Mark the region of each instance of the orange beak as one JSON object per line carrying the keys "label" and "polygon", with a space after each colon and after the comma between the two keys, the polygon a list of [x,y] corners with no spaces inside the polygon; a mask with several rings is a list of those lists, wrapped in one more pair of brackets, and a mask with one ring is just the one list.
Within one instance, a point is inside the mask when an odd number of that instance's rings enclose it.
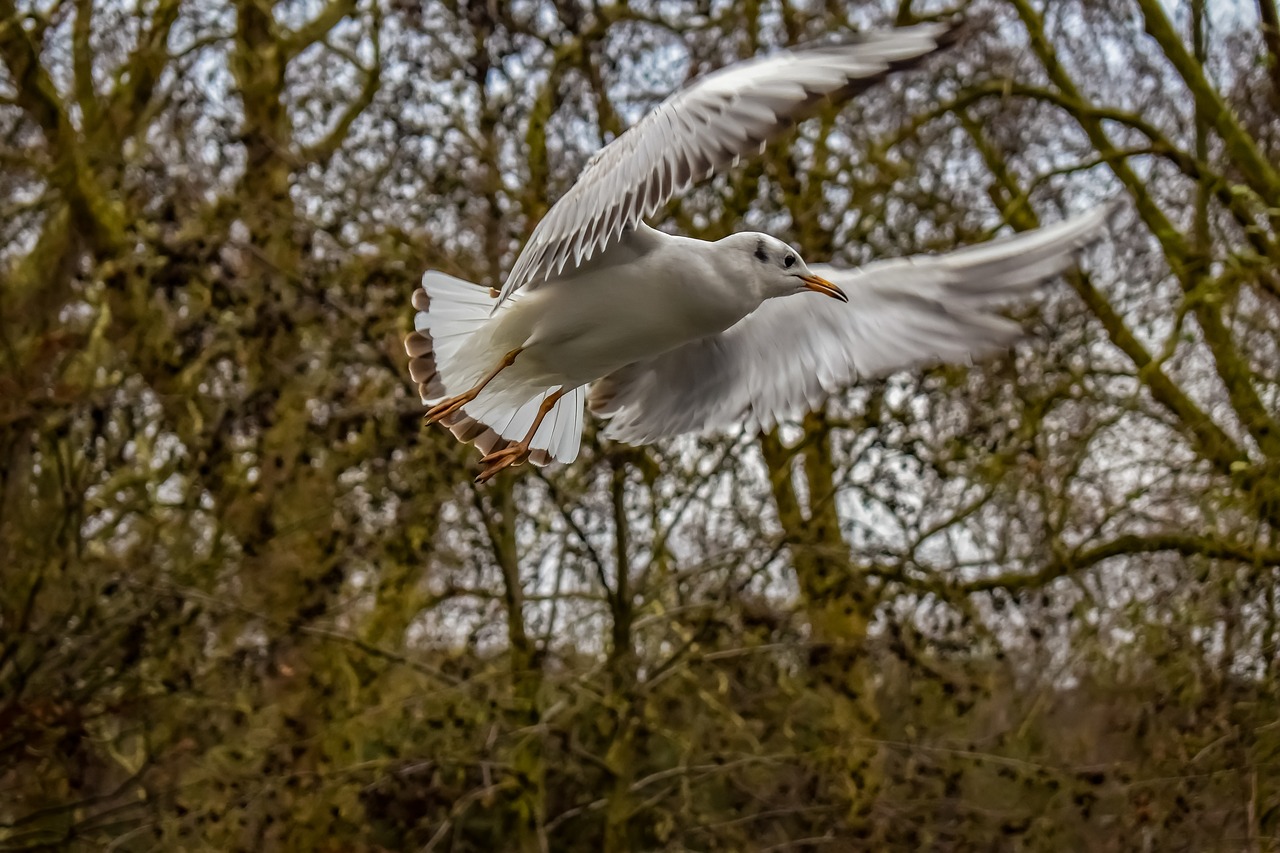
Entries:
{"label": "orange beak", "polygon": [[847,303],[849,300],[845,293],[836,285],[816,275],[806,275],[800,277],[807,289],[811,290]]}

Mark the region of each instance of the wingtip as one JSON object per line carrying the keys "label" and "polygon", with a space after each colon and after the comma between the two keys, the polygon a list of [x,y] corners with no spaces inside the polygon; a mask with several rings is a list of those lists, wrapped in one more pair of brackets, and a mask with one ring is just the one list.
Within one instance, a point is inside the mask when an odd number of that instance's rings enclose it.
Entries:
{"label": "wingtip", "polygon": [[841,89],[827,95],[839,101],[847,100],[891,74],[918,67],[940,51],[948,48],[960,41],[967,27],[963,18],[956,16],[949,19],[917,23],[906,26],[872,29],[844,36],[833,42],[813,42],[792,47],[793,51],[845,49],[862,47],[871,52],[881,67],[876,73],[856,76]]}
{"label": "wingtip", "polygon": [[1124,196],[1115,196],[1098,205],[1092,209],[1063,221],[1060,225],[1069,227],[1074,224],[1079,233],[1079,240],[1086,244],[1093,241],[1101,231],[1109,226],[1124,202]]}
{"label": "wingtip", "polygon": [[963,40],[974,27],[973,21],[962,14],[957,13],[920,25],[934,27],[936,32],[934,39],[940,49],[948,48]]}
{"label": "wingtip", "polygon": [[790,46],[787,50],[798,51],[833,49],[911,39],[919,39],[931,42],[931,46],[911,55],[916,58],[927,56],[941,49],[955,44],[969,27],[968,19],[958,14],[947,17],[895,26],[882,26],[836,35],[820,36],[813,40],[800,42]]}

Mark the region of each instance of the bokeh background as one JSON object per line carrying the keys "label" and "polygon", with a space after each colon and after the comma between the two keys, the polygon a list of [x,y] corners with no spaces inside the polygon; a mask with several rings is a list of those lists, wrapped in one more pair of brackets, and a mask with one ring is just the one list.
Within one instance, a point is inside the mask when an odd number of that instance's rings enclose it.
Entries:
{"label": "bokeh background", "polygon": [[0,0],[0,850],[480,851],[485,850],[1280,850],[1280,34],[1274,0],[972,0],[963,38],[944,54],[798,126],[762,157],[685,194],[654,224],[709,239],[746,227],[773,231],[814,259],[849,264],[972,243],[1120,199],[1111,234],[1032,304],[1014,307],[1028,338],[1000,359],[871,378],[808,417],[769,433],[687,438],[637,450],[588,436],[575,465],[516,472],[475,488],[475,453],[422,423],[401,354],[412,287],[427,267],[498,285],[532,226],[595,150],[691,76],[774,47],[956,12],[937,2],[593,0]]}

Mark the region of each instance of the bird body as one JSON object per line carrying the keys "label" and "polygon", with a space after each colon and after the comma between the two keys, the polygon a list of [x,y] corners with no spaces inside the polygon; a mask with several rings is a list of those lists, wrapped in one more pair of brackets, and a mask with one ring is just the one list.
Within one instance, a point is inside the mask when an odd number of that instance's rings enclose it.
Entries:
{"label": "bird body", "polygon": [[[544,287],[522,295],[509,310],[496,311],[494,333],[507,344],[526,347],[519,360],[531,381],[549,385],[582,386],[637,360],[653,356],[698,338],[723,331],[757,308],[761,300],[742,280],[717,267],[711,243],[666,234],[644,226],[626,235],[597,258],[556,281],[554,287]],[[680,306],[678,311],[664,310],[668,306]]]}
{"label": "bird body", "polygon": [[861,37],[850,44],[782,52],[715,72],[677,93],[591,159],[576,183],[536,227],[496,300],[485,289],[432,270],[414,294],[415,330],[406,340],[410,369],[429,415],[486,453],[481,481],[518,462],[572,461],[578,453],[585,404],[607,421],[605,436],[633,443],[736,424],[765,428],[822,400],[857,379],[928,361],[949,361],[994,351],[1014,341],[1021,329],[994,310],[1066,268],[1078,249],[1097,239],[1111,208],[1102,207],[1047,228],[938,256],[881,261],[857,270],[810,268],[794,249],[770,235],[747,232],[710,242],[661,233],[642,221],[689,183],[754,151],[824,96],[848,90],[930,53],[949,30],[942,25],[921,25]]}
{"label": "bird body", "polygon": [[[757,309],[764,299],[794,293],[815,277],[785,244],[765,234],[737,234],[715,243],[665,234],[641,224],[591,261],[556,279],[554,285],[516,294],[488,314],[480,288],[441,273],[427,272],[415,302],[420,304],[414,332],[406,343],[411,356],[410,371],[426,403],[439,402],[455,389],[467,389],[483,381],[483,388],[460,409],[441,419],[449,427],[476,422],[495,427],[489,443],[532,428],[538,405],[556,390],[572,391],[618,370],[726,330]],[[572,394],[547,412],[546,424],[531,435],[529,448],[566,462],[576,457],[577,445],[558,454],[549,452],[564,443],[559,431],[573,422],[560,409],[583,402]],[[509,365],[484,382],[486,369],[516,352]],[[451,336],[462,340],[447,350],[434,344]]]}

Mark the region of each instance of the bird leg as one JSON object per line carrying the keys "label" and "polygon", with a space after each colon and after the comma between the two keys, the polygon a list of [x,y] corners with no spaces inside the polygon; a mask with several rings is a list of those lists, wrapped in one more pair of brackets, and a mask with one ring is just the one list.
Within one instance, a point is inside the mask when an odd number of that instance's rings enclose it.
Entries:
{"label": "bird leg", "polygon": [[459,410],[466,404],[473,401],[487,385],[491,381],[503,370],[513,364],[515,359],[522,351],[524,347],[518,347],[505,355],[496,368],[481,379],[478,384],[466,392],[444,400],[430,408],[425,415],[424,422],[428,424],[434,423]]}
{"label": "bird leg", "polygon": [[527,459],[530,453],[530,445],[543,421],[559,400],[569,389],[561,388],[546,397],[541,404],[531,427],[523,439],[502,449],[492,452],[481,459],[481,464],[487,466],[476,479],[476,483],[484,483],[505,468],[521,464]]}

